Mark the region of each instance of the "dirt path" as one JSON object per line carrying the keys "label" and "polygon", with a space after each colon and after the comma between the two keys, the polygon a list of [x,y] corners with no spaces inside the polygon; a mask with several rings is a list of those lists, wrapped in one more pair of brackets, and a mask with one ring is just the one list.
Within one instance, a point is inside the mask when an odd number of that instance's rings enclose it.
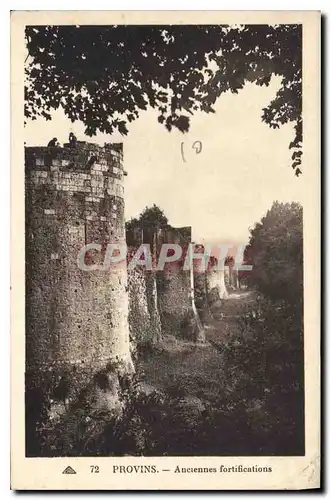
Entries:
{"label": "dirt path", "polygon": [[151,352],[146,356],[138,361],[140,371],[144,373],[144,378],[146,385],[163,391],[181,393],[188,396],[195,396],[204,400],[213,398],[216,386],[219,390],[221,380],[227,377],[223,369],[222,357],[213,344],[221,345],[235,333],[239,332],[239,320],[253,309],[255,298],[253,292],[231,293],[228,299],[223,301],[212,309],[212,317],[206,322],[206,344],[200,345],[179,339],[173,336],[168,336],[163,339],[162,350]]}
{"label": "dirt path", "polygon": [[212,308],[212,318],[206,323],[206,339],[217,342],[221,342],[229,339],[234,333],[238,333],[240,329],[240,322],[244,317],[254,309],[255,300],[255,294],[250,291],[240,291],[229,295],[228,299],[221,301]]}

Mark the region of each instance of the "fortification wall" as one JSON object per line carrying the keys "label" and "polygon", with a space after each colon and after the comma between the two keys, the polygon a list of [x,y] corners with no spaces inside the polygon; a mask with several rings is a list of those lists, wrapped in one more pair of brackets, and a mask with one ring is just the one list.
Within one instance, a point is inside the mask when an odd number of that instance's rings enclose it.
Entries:
{"label": "fortification wall", "polygon": [[214,302],[220,299],[226,299],[228,296],[228,292],[225,285],[225,274],[223,269],[218,270],[216,266],[212,266],[206,274],[208,300],[211,302]]}
{"label": "fortification wall", "polygon": [[157,302],[156,280],[154,273],[146,270],[138,266],[128,271],[129,308],[129,321],[131,344],[134,348],[149,342],[154,342],[159,340],[161,335],[161,325]]}
{"label": "fortification wall", "polygon": [[[226,299],[228,296],[228,291],[226,287],[225,278],[228,267],[223,266],[223,268],[218,269],[218,261],[212,256],[206,257],[203,259],[195,259],[193,268],[194,278],[195,302],[201,318],[203,322],[208,321],[211,317],[211,312],[210,307],[221,299]],[[197,251],[203,253],[203,246],[196,248]]]}
{"label": "fortification wall", "polygon": [[[126,263],[113,269],[109,272],[99,270],[91,271],[81,270],[77,264],[78,251],[87,243],[100,243],[104,249],[107,243],[125,242],[123,184],[122,144],[108,144],[103,148],[88,144],[75,149],[65,148],[26,148],[25,188],[26,206],[26,370],[28,374],[35,374],[38,379],[48,373],[56,373],[56,379],[67,373],[74,378],[74,373],[90,375],[112,361],[118,360],[122,363],[130,363],[129,349],[127,275]],[[103,254],[90,252],[88,263],[103,263]]]}
{"label": "fortification wall", "polygon": [[191,280],[190,275],[190,271],[183,271],[182,267],[182,263],[176,263],[166,264],[164,271],[157,273],[157,286],[159,298],[159,308],[163,330],[167,333],[175,335],[181,333],[185,333],[189,326],[192,315]]}
{"label": "fortification wall", "polygon": [[[194,302],[191,271],[184,271],[183,266],[188,245],[191,241],[191,227],[174,228],[170,226],[157,228],[153,227],[143,227],[139,224],[127,232],[127,240],[136,246],[131,249],[133,253],[141,243],[150,245],[153,266],[155,270],[158,261],[162,245],[166,243],[177,244],[182,247],[183,255],[179,262],[167,263],[162,271],[144,271],[147,299],[154,340],[160,339],[161,331],[172,334],[187,333],[192,319]],[[130,305],[132,302],[132,310],[137,311],[136,324],[141,323],[144,315],[142,298],[139,302],[130,286]],[[143,331],[142,323],[137,331]],[[130,313],[130,324],[134,314]],[[139,313],[138,301],[141,305]],[[141,285],[139,290],[144,293]]]}
{"label": "fortification wall", "polygon": [[192,306],[194,299],[192,295],[191,270],[183,270],[188,245],[191,243],[191,227],[174,228],[169,226],[158,230],[155,243],[155,250],[158,257],[163,243],[179,244],[182,249],[182,258],[174,262],[165,264],[163,271],[157,272],[157,282],[158,304],[161,319],[162,327],[165,333],[185,335],[189,336],[195,328],[192,324],[193,312]]}

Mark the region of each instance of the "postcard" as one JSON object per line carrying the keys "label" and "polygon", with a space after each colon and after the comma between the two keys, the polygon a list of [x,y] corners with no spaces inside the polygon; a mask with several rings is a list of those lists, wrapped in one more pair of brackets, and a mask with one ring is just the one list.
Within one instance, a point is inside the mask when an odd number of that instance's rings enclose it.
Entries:
{"label": "postcard", "polygon": [[15,11],[11,13],[11,255],[11,487],[15,490],[290,490],[320,488],[320,171],[320,11],[166,11],[160,12],[80,11]]}

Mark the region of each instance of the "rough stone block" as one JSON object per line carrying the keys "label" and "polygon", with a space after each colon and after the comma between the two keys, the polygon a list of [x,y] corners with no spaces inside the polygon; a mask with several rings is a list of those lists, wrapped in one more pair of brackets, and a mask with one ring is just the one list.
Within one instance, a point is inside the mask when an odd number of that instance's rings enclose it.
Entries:
{"label": "rough stone block", "polygon": [[88,196],[84,199],[88,202],[98,202],[101,200],[97,197],[93,196]]}

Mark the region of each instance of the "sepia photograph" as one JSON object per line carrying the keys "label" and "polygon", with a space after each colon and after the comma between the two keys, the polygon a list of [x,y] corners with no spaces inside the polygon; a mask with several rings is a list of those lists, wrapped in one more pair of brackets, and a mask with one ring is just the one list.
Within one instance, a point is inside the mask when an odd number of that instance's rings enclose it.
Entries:
{"label": "sepia photograph", "polygon": [[[303,23],[264,17],[264,22],[229,20],[219,12],[215,22],[185,19],[153,22],[146,14],[137,23],[114,17],[111,23],[86,17],[84,22],[57,21],[49,14],[34,21],[24,20],[20,71],[24,80],[24,115],[22,110],[21,164],[24,273],[22,284],[24,300],[24,389],[24,459],[64,458],[61,474],[77,475],[74,457],[114,458],[108,474],[156,474],[162,468],[153,461],[139,462],[146,457],[195,457],[193,470],[191,462],[164,462],[163,474],[232,474],[232,483],[240,472],[263,477],[273,473],[271,457],[307,458],[307,370],[306,287],[311,277],[304,266],[314,269],[318,264],[306,250],[305,224],[318,225],[318,155],[314,163],[306,161],[306,129],[314,132],[309,141],[318,143],[318,126],[305,129]],[[309,326],[309,340],[319,345],[319,321]],[[88,473],[99,473],[100,466],[88,461]],[[198,462],[204,457],[217,457],[217,465]],[[319,13],[310,13],[315,32]],[[228,457],[237,457],[237,462],[226,463]],[[251,457],[246,467],[241,458]]]}

